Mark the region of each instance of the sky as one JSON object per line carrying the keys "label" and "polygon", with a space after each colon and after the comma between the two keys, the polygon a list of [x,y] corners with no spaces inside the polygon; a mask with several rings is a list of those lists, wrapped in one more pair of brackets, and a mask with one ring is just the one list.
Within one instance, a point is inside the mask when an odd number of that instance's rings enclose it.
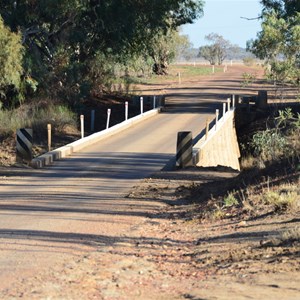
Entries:
{"label": "sky", "polygon": [[251,18],[255,18],[260,15],[262,8],[259,0],[205,0],[204,11],[204,16],[194,22],[195,23],[182,26],[182,34],[188,35],[190,40],[195,48],[199,48],[201,46],[209,44],[209,42],[205,40],[205,36],[211,33],[216,33],[232,43],[244,48],[246,48],[246,42],[251,39],[254,39],[260,30],[260,20],[247,20],[240,17]]}

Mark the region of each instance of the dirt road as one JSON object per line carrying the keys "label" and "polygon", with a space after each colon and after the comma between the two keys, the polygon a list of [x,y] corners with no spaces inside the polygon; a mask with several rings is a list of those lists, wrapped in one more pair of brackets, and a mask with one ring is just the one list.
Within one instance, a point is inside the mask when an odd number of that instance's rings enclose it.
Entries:
{"label": "dirt road", "polygon": [[[156,119],[156,139],[148,137],[153,130],[145,123],[144,133],[137,138],[134,132],[130,145],[124,140],[115,138],[86,150],[67,161],[63,161],[48,169],[39,171],[21,170],[19,174],[10,174],[2,172],[0,188],[0,236],[1,240],[0,253],[0,299],[236,299],[299,299],[299,260],[290,260],[290,251],[299,256],[297,245],[287,251],[282,247],[282,255],[270,248],[267,252],[259,247],[260,241],[275,236],[283,230],[300,224],[297,216],[289,215],[275,221],[269,220],[262,225],[260,219],[248,223],[223,221],[215,223],[200,224],[180,216],[181,208],[176,206],[189,196],[184,187],[197,183],[224,179],[237,174],[223,171],[196,170],[157,172],[174,155],[176,131],[203,127],[206,118],[228,95],[241,89],[241,75],[246,69],[239,67],[224,74],[202,78],[200,82],[191,82],[167,88],[169,110]],[[164,122],[173,131],[173,135],[161,129]],[[150,143],[148,151],[137,147]],[[180,105],[180,101],[189,101],[187,107]],[[257,87],[251,86],[246,92],[254,92]],[[247,260],[239,251],[246,251]],[[174,118],[176,123],[168,123]]]}

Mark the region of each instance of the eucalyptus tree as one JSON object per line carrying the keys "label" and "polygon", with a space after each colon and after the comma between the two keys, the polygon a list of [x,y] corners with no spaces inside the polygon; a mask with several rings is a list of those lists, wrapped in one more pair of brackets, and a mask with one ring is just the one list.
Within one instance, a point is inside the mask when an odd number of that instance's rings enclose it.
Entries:
{"label": "eucalyptus tree", "polygon": [[224,38],[224,37],[216,33],[211,33],[207,35],[206,34],[205,39],[211,44],[200,47],[199,52],[199,56],[209,61],[212,65],[216,64],[221,65],[227,56],[228,54],[229,49],[233,47],[229,41],[225,39]]}
{"label": "eucalyptus tree", "polygon": [[11,30],[22,34],[22,42],[26,49],[24,67],[27,72],[40,81],[40,85],[46,90],[54,87],[65,87],[68,81],[74,92],[85,80],[94,80],[88,76],[91,64],[97,57],[112,56],[118,61],[123,61],[133,56],[144,53],[151,46],[157,35],[162,33],[166,34],[170,29],[174,29],[183,24],[192,22],[202,14],[203,8],[203,0],[107,0],[103,1],[97,0],[45,0],[41,1],[23,0],[0,0],[0,11],[5,23]]}
{"label": "eucalyptus tree", "polygon": [[0,110],[7,96],[7,93],[11,92],[11,94],[15,90],[19,89],[21,81],[21,76],[23,72],[22,63],[23,48],[21,44],[21,36],[17,34],[11,32],[10,29],[4,26],[2,19],[0,15],[0,68],[1,72],[0,81],[0,100],[2,100],[0,103]]}
{"label": "eucalyptus tree", "polygon": [[265,60],[267,75],[276,83],[281,85],[287,83],[291,83],[299,85],[300,75],[300,5],[299,1],[288,1],[270,0],[268,1],[262,1],[264,6],[261,18],[262,20],[262,29],[258,34],[256,39],[248,42],[248,49],[254,53],[258,57]]}
{"label": "eucalyptus tree", "polygon": [[294,15],[298,12],[300,12],[300,1],[298,0],[261,0],[261,2],[263,6],[263,14],[269,13],[273,11],[277,13],[278,16],[282,18],[286,18]]}
{"label": "eucalyptus tree", "polygon": [[217,57],[216,48],[212,45],[210,45],[200,46],[198,56],[203,58],[208,61],[211,65],[215,65],[217,61]]}
{"label": "eucalyptus tree", "polygon": [[148,47],[147,52],[153,62],[153,67],[152,69],[155,74],[160,75],[164,75],[168,74],[168,67],[171,62],[175,60],[175,59],[182,51],[190,46],[190,43],[188,37],[184,35],[180,35],[177,29],[170,29],[165,33],[161,32],[154,37],[150,47]]}

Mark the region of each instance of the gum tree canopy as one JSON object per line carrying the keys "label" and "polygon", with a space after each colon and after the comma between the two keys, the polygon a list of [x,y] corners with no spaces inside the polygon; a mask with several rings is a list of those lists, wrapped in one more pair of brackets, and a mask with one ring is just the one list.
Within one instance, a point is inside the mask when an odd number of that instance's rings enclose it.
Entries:
{"label": "gum tree canopy", "polygon": [[0,0],[0,12],[5,22],[14,32],[21,31],[23,38],[23,43],[30,51],[29,56],[34,56],[33,62],[39,61],[44,64],[50,63],[56,51],[62,48],[77,60],[84,61],[99,51],[121,54],[131,54],[142,53],[149,45],[157,33],[171,28],[175,28],[186,23],[191,23],[203,13],[203,0],[102,0],[45,0],[41,1],[35,0]]}
{"label": "gum tree canopy", "polygon": [[[7,91],[11,88],[18,88],[20,84],[20,79],[22,72],[22,54],[23,50],[22,46],[20,42],[21,39],[19,35],[11,32],[8,28],[4,26],[2,19],[0,15],[0,68],[1,72],[0,81],[0,99],[5,99]],[[1,110],[1,104],[0,107]]]}
{"label": "gum tree canopy", "polygon": [[298,12],[300,12],[300,1],[298,0],[260,0],[263,5],[263,13],[271,12],[272,11],[276,11],[279,16],[285,18],[295,15]]}
{"label": "gum tree canopy", "polygon": [[261,1],[264,6],[261,17],[262,21],[262,30],[258,34],[256,40],[249,42],[248,47],[254,54],[260,58],[265,60],[267,64],[267,69],[269,77],[273,79],[275,83],[283,84],[289,82],[300,86],[300,0],[263,0]]}

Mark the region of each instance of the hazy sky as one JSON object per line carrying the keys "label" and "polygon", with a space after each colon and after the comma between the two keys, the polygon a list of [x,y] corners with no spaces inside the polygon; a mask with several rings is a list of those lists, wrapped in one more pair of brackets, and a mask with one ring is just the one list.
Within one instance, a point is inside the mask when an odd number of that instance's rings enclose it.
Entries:
{"label": "hazy sky", "polygon": [[196,48],[209,43],[205,40],[205,36],[213,32],[221,35],[232,43],[245,48],[247,40],[249,40],[256,37],[256,33],[260,30],[260,21],[258,20],[251,21],[243,19],[240,17],[254,18],[260,15],[262,7],[259,0],[205,0],[204,12],[204,16],[192,24],[182,26],[182,33],[188,35],[195,48]]}

